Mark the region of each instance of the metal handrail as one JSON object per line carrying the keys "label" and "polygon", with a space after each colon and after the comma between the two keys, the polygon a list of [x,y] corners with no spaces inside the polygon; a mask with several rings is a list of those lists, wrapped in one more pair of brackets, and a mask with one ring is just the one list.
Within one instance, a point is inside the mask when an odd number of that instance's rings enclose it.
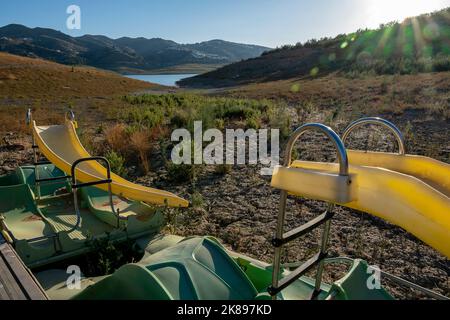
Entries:
{"label": "metal handrail", "polygon": [[[93,157],[83,158],[77,160],[73,163],[71,168],[72,186],[72,190],[74,198],[74,205],[77,218],[76,224],[66,233],[70,233],[76,230],[79,226],[81,222],[81,215],[78,204],[77,190],[83,187],[92,186],[102,184],[108,184],[108,190],[111,209],[113,213],[119,217],[119,211],[115,211],[112,195],[111,185],[112,181],[111,176],[111,170],[109,161],[104,157],[97,156]],[[77,183],[76,174],[76,167],[80,164],[89,161],[101,161],[105,162],[106,166],[107,174],[107,179],[84,183]]]}
{"label": "metal handrail", "polygon": [[[295,143],[306,131],[318,131],[324,133],[333,143],[336,149],[339,163],[339,175],[344,176],[348,176],[349,172],[348,156],[344,144],[338,135],[329,127],[319,123],[310,123],[302,126],[295,130],[288,141],[285,153],[284,166],[288,167],[291,165],[292,157],[292,151]],[[277,239],[282,239],[286,211],[287,195],[288,194],[286,190],[281,190],[279,211],[275,237]],[[281,254],[282,246],[277,246],[275,250],[273,266],[272,283],[273,294],[271,298],[276,299],[276,293],[279,283],[279,276],[281,264]],[[331,221],[329,220],[325,222],[320,249],[320,257],[326,256],[326,249],[328,244]],[[315,289],[316,294],[320,290],[322,275],[324,266],[323,261],[320,260],[316,278]],[[331,213],[334,205],[330,203],[327,210]]]}
{"label": "metal handrail", "polygon": [[[37,164],[39,164],[39,161],[37,151],[38,147],[35,142],[34,134],[32,131],[32,145],[33,153],[34,171],[35,175],[34,176],[35,180],[36,194],[38,200],[41,196],[40,191],[40,186],[39,175],[37,167]],[[27,125],[30,126],[32,121],[32,112],[30,107],[27,111],[26,116],[26,120],[25,120]]]}
{"label": "metal handrail", "polygon": [[65,119],[68,120],[73,121],[75,120],[75,116],[74,112],[70,109],[66,112],[65,117]]}
{"label": "metal handrail", "polygon": [[409,281],[397,276],[393,275],[382,270],[379,270],[381,275],[386,277],[388,279],[399,285],[412,289],[416,290],[432,298],[439,300],[450,300],[450,298],[427,288],[421,286]]}
{"label": "metal handrail", "polygon": [[291,136],[287,144],[285,155],[284,166],[289,167],[291,163],[292,157],[292,151],[295,143],[305,132],[313,130],[314,131],[318,131],[323,133],[329,138],[330,138],[334,145],[337,150],[337,154],[340,166],[339,174],[343,176],[348,176],[348,158],[346,150],[343,142],[337,134],[329,127],[325,125],[318,123],[310,123],[302,126],[297,129]]}
{"label": "metal handrail", "polygon": [[342,136],[342,140],[344,144],[352,131],[366,124],[373,124],[380,125],[387,129],[393,133],[398,145],[399,149],[399,154],[403,156],[406,152],[405,144],[403,135],[399,129],[395,125],[389,121],[378,117],[366,117],[355,121],[350,124],[344,131]]}
{"label": "metal handrail", "polygon": [[32,118],[32,112],[30,107],[27,111],[26,116],[26,124],[29,125],[31,124]]}

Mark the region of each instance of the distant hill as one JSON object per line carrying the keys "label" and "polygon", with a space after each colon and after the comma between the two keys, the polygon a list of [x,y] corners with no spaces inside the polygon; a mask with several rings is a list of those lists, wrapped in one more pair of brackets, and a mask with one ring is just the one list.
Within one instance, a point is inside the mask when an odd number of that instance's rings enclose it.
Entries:
{"label": "distant hill", "polygon": [[151,39],[141,38],[131,38],[125,37],[117,39],[111,39],[105,36],[97,35],[87,35],[79,37],[72,37],[56,30],[43,28],[29,28],[25,26],[16,24],[11,24],[0,28],[0,51],[28,57],[38,57],[64,64],[82,64],[121,72],[134,73],[140,73],[157,69],[187,65],[224,65],[241,60],[259,56],[270,48],[260,46],[235,43],[219,40],[214,40],[193,44],[179,44],[173,41],[156,38]]}
{"label": "distant hill", "polygon": [[57,105],[65,104],[61,100],[66,102],[73,99],[114,96],[137,91],[152,89],[158,90],[163,87],[158,85],[123,77],[114,72],[107,71],[89,67],[73,67],[56,63],[41,59],[34,59],[0,52],[0,105],[14,105],[17,101],[24,100],[28,104],[32,105],[32,101],[58,101]]}
{"label": "distant hill", "polygon": [[321,76],[333,72],[339,72],[351,74],[365,73],[370,74],[410,74],[423,72],[442,71],[450,70],[450,8],[436,12],[407,19],[401,23],[388,23],[375,30],[359,30],[351,34],[341,35],[331,38],[314,39],[302,44],[284,46],[265,53],[262,56],[235,63],[207,73],[180,81],[180,86],[203,87],[224,87],[252,83],[294,78],[304,78]]}

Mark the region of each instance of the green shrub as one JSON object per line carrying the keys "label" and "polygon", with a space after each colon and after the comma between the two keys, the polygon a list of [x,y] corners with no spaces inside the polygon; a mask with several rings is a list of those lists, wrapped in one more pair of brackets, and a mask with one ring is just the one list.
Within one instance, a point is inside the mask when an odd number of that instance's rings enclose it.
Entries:
{"label": "green shrub", "polygon": [[185,128],[192,131],[194,127],[194,121],[202,121],[204,130],[211,128],[216,128],[223,130],[227,122],[235,120],[244,121],[247,127],[257,129],[259,128],[272,117],[269,113],[273,114],[280,118],[284,113],[284,107],[280,106],[272,101],[266,99],[260,100],[223,97],[216,97],[200,95],[189,93],[179,93],[175,94],[153,95],[148,94],[138,95],[128,95],[123,97],[123,101],[127,104],[122,108],[108,111],[112,115],[114,115],[115,119],[125,123],[131,128],[139,128],[146,127],[150,129],[159,126],[164,127],[181,128]]}
{"label": "green shrub", "polygon": [[201,165],[196,165],[180,164],[178,165],[171,162],[170,161],[167,165],[168,179],[174,182],[191,182],[195,181],[196,177],[200,173],[201,169]]}
{"label": "green shrub", "polygon": [[215,128],[219,129],[220,130],[224,130],[225,128],[225,123],[224,119],[220,118],[216,118],[214,122]]}
{"label": "green shrub", "polygon": [[143,253],[135,243],[134,241],[130,240],[120,243],[113,243],[109,236],[99,239],[89,240],[87,244],[92,250],[82,258],[81,263],[83,271],[86,276],[100,276],[107,275],[112,273],[123,265],[129,263],[134,263],[142,259]]}
{"label": "green shrub", "polygon": [[259,129],[261,126],[261,120],[259,118],[251,117],[246,120],[246,127],[252,129]]}
{"label": "green shrub", "polygon": [[188,125],[189,121],[189,118],[187,114],[186,113],[178,112],[170,119],[170,123],[173,127],[178,128],[184,128]]}
{"label": "green shrub", "polygon": [[179,208],[174,208],[166,207],[163,212],[164,215],[165,225],[163,232],[167,232],[170,234],[175,234],[177,231],[179,227],[178,217],[182,214]]}
{"label": "green shrub", "polygon": [[198,192],[196,191],[192,194],[191,199],[191,203],[194,208],[199,208],[204,206],[204,201],[203,196]]}
{"label": "green shrub", "polygon": [[106,158],[109,162],[111,167],[111,171],[122,177],[126,176],[126,173],[125,162],[124,158],[112,150],[105,155]]}
{"label": "green shrub", "polygon": [[161,124],[164,118],[164,114],[160,108],[148,107],[133,107],[125,111],[126,112],[122,116],[127,123],[149,128],[149,129]]}
{"label": "green shrub", "polygon": [[225,118],[232,119],[241,119],[245,118],[246,114],[245,113],[245,109],[240,106],[235,106],[228,108],[224,111],[223,115]]}
{"label": "green shrub", "polygon": [[291,127],[291,117],[288,112],[287,107],[282,103],[279,107],[275,108],[272,107],[268,112],[268,118],[270,122],[271,129],[280,129],[280,139],[285,139],[289,137],[292,132]]}

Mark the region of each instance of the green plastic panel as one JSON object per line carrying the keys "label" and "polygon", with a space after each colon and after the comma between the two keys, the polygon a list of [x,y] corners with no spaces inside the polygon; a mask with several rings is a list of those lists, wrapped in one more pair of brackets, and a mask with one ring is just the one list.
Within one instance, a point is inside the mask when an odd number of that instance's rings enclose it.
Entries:
{"label": "green plastic panel", "polygon": [[258,293],[254,286],[236,262],[230,257],[219,243],[211,238],[203,237],[197,237],[186,239],[175,245],[147,257],[137,264],[129,264],[122,267],[111,276],[90,287],[75,298],[79,299],[167,299],[204,300],[254,299]]}
{"label": "green plastic panel", "polygon": [[0,187],[11,186],[15,185],[22,184],[16,172],[6,175],[2,176],[0,176]]}
{"label": "green plastic panel", "polygon": [[368,285],[368,281],[373,272],[368,272],[368,264],[364,261],[359,259],[355,259],[352,267],[344,277],[334,283],[331,290],[337,292],[336,296],[336,300],[391,300],[394,298],[382,287],[377,288]]}
{"label": "green plastic panel", "polygon": [[[55,195],[56,192],[66,193],[71,191],[69,182],[64,180],[54,180],[56,181],[44,182],[40,182],[40,192],[42,197]],[[37,192],[35,184],[35,170],[34,166],[24,166],[17,169],[17,174],[21,180],[21,183],[28,184],[34,193],[36,194]],[[65,175],[63,172],[53,165],[41,165],[37,167],[39,179],[43,179],[59,177],[64,177]]]}

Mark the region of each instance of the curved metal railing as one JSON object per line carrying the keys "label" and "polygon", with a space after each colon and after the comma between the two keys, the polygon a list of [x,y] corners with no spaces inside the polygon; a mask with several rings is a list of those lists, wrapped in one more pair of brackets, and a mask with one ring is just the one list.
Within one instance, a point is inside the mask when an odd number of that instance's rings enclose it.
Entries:
{"label": "curved metal railing", "polygon": [[[74,199],[74,205],[76,213],[77,219],[76,224],[66,233],[70,233],[78,228],[81,222],[81,215],[78,204],[77,190],[80,188],[102,184],[108,184],[108,191],[111,209],[113,213],[119,216],[119,212],[115,210],[112,194],[111,185],[112,182],[111,175],[110,163],[105,157],[95,156],[97,157],[82,158],[77,160],[72,164],[71,168],[72,188]],[[78,165],[84,162],[88,162],[89,161],[103,161],[106,165],[107,175],[106,179],[84,183],[77,183],[76,174],[76,169]]]}
{"label": "curved metal railing", "polygon": [[297,141],[305,132],[310,131],[318,131],[324,133],[333,143],[337,151],[337,154],[340,165],[340,169],[339,171],[340,175],[348,176],[348,158],[346,150],[343,142],[339,136],[329,127],[325,125],[318,123],[310,123],[302,126],[295,130],[291,136],[287,144],[285,154],[284,166],[288,167],[291,163],[292,157],[292,151],[294,146]]}
{"label": "curved metal railing", "polygon": [[74,112],[70,109],[66,112],[65,117],[66,120],[75,121],[75,116]]}
{"label": "curved metal railing", "polygon": [[360,127],[366,124],[371,124],[380,125],[389,130],[394,136],[397,142],[399,149],[399,154],[403,156],[406,152],[405,144],[403,135],[399,129],[392,123],[387,120],[377,117],[366,117],[355,121],[350,124],[344,131],[342,138],[342,142],[345,144],[346,141],[351,132]]}

